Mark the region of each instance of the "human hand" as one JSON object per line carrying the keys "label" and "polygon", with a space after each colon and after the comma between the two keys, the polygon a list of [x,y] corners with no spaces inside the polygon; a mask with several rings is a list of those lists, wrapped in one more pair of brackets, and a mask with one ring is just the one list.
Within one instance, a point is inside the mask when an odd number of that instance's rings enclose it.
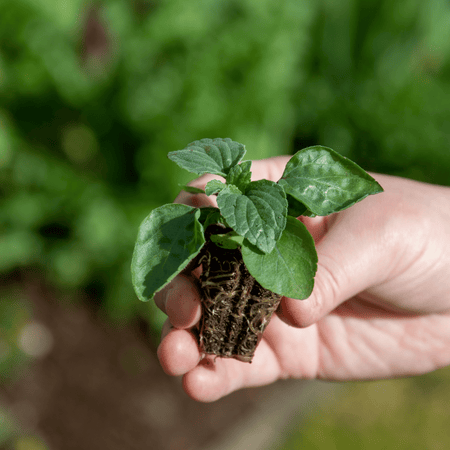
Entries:
{"label": "human hand", "polygon": [[[195,273],[184,273],[176,277],[168,286],[155,296],[156,303],[168,316],[158,354],[162,366],[169,375],[183,375],[183,386],[188,395],[199,401],[214,401],[240,388],[267,384],[282,378],[341,380],[376,379],[421,374],[450,364],[450,254],[447,250],[450,243],[450,189],[384,175],[374,175],[386,192],[372,196],[346,210],[326,217],[302,218],[316,242],[319,259],[313,294],[306,300],[282,299],[277,314],[273,316],[256,351],[252,364],[243,363],[233,359],[201,357],[196,340],[190,329],[200,320],[201,308]],[[253,179],[279,180],[288,158],[280,157],[252,162]],[[195,206],[211,206],[213,200],[203,195],[192,195],[183,192],[175,201]],[[203,176],[191,184],[202,188],[213,176]]]}

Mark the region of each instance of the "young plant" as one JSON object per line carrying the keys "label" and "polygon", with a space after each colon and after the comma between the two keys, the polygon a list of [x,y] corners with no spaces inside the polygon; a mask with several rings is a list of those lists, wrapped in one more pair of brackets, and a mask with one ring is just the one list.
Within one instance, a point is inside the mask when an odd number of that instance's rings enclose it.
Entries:
{"label": "young plant", "polygon": [[209,173],[223,177],[225,182],[215,179],[207,183],[204,190],[183,186],[185,191],[216,197],[218,207],[196,208],[182,204],[167,204],[153,210],[140,225],[131,267],[134,288],[140,300],[147,301],[189,265],[190,270],[202,265],[199,283],[202,305],[202,315],[198,328],[198,341],[202,353],[233,358],[250,363],[264,330],[283,296],[301,300],[309,297],[312,292],[317,265],[317,255],[312,237],[298,216],[325,216],[345,209],[368,196],[384,191],[380,185],[358,165],[329,148],[321,146],[308,147],[296,153],[288,162],[281,178],[276,182],[264,179],[251,182],[251,161],[242,161],[245,151],[244,145],[228,139],[203,139],[189,144],[185,149],[168,153],[168,157],[182,168],[198,175]]}

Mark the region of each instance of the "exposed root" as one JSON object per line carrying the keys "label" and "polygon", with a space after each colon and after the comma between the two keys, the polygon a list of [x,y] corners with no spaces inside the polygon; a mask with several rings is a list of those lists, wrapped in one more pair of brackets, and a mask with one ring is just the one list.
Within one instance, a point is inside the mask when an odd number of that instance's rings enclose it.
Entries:
{"label": "exposed root", "polygon": [[243,262],[241,253],[239,249],[231,250],[219,248],[211,242],[207,242],[198,261],[202,266],[202,273],[200,279],[202,294],[202,315],[199,328],[199,342],[202,353],[225,357],[231,357],[246,362],[251,362],[256,348],[262,337],[262,333],[268,324],[273,313],[277,308],[282,296],[263,288],[249,273]]}

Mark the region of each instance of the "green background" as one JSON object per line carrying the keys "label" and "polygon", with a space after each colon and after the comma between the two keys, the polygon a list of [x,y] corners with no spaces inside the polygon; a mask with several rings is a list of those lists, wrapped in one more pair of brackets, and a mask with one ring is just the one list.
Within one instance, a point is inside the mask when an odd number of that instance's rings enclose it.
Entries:
{"label": "green background", "polygon": [[[138,317],[151,324],[156,340],[164,317],[155,308],[137,301],[131,286],[129,266],[138,225],[152,208],[174,200],[179,185],[191,178],[167,159],[166,155],[199,138],[229,137],[246,145],[248,158],[254,159],[292,153],[304,147],[319,144],[331,147],[366,169],[448,186],[450,166],[450,4],[444,0],[406,0],[401,2],[365,0],[192,0],[106,0],[95,2],[77,0],[1,0],[0,11],[0,276],[5,280],[30,270],[58,289],[87,293],[110,320],[126,323]],[[5,293],[0,307],[1,345],[14,347],[14,336],[29,312],[26,306],[19,308],[14,298]],[[0,357],[0,373],[7,374],[20,356]]]}

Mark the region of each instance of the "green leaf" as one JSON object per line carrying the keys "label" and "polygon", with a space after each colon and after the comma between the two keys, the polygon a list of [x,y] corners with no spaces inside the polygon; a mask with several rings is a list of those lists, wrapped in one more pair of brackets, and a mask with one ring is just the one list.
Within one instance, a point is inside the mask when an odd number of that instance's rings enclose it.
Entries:
{"label": "green leaf", "polygon": [[212,234],[210,238],[213,243],[222,248],[229,249],[235,249],[241,247],[244,239],[243,237],[235,234],[228,233],[226,234]]}
{"label": "green leaf", "polygon": [[369,195],[378,193],[383,191],[380,185],[358,165],[329,148],[321,146],[314,146],[299,151],[290,159],[278,184],[284,188],[287,193],[305,205],[312,214],[323,216],[346,209]]}
{"label": "green leaf", "polygon": [[131,269],[133,286],[140,300],[147,301],[153,297],[154,293],[160,290],[176,276],[199,252],[205,242],[202,226],[198,219],[201,213],[200,209],[181,204],[167,204],[152,211],[141,223],[133,255]]}
{"label": "green leaf", "polygon": [[200,175],[207,173],[214,174],[226,177],[232,167],[238,164],[242,159],[246,151],[244,145],[233,141],[228,138],[223,139],[219,138],[215,139],[202,139],[191,143],[184,149],[168,153],[169,158],[181,167],[193,173]]}
{"label": "green leaf", "polygon": [[201,214],[199,220],[202,225],[205,232],[209,225],[216,224],[223,224],[229,228],[225,220],[221,214],[219,208],[209,207],[200,207]]}
{"label": "green leaf", "polygon": [[284,296],[296,299],[305,299],[309,297],[313,289],[318,260],[313,239],[303,223],[288,215],[286,226],[280,238],[276,243],[274,248],[269,254],[264,254],[258,249],[244,241],[242,248],[242,256],[248,270],[263,287]]}
{"label": "green leaf", "polygon": [[209,181],[206,185],[205,190],[206,195],[210,196],[216,194],[225,188],[226,186],[223,182],[214,179],[214,180]]}
{"label": "green leaf", "polygon": [[205,191],[202,189],[191,186],[179,184],[180,188],[185,191],[189,193],[196,194],[205,194]]}
{"label": "green leaf", "polygon": [[217,202],[221,213],[230,227],[258,248],[265,253],[272,251],[286,224],[287,206],[287,200],[283,189],[274,182],[266,180],[261,180],[250,183],[245,193],[241,193],[235,186],[231,185],[221,191],[217,197]]}
{"label": "green leaf", "polygon": [[245,161],[240,164],[231,168],[226,180],[228,184],[232,184],[238,187],[241,191],[245,191],[247,187],[251,181],[251,173],[250,169],[251,165],[251,161]]}
{"label": "green leaf", "polygon": [[300,202],[289,194],[287,194],[288,206],[288,215],[292,216],[293,217],[298,217],[302,215],[308,214],[308,210],[304,204]]}

